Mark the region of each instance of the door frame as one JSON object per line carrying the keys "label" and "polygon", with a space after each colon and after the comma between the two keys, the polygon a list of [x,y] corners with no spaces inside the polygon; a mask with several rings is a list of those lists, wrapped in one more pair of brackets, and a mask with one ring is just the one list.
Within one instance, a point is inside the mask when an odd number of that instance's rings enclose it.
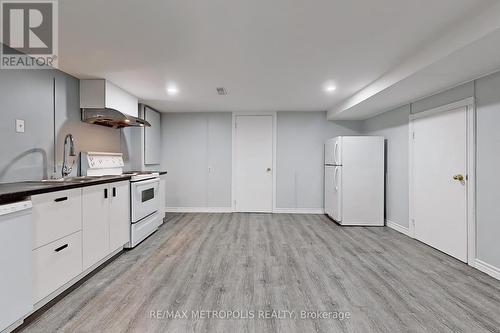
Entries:
{"label": "door frame", "polygon": [[272,137],[272,195],[272,213],[276,213],[276,184],[277,174],[276,170],[277,132],[277,111],[272,111],[270,112],[232,112],[232,155],[231,196],[231,208],[232,212],[236,212],[236,207],[235,203],[236,197],[236,193],[235,180],[236,176],[235,172],[236,158],[236,147],[235,143],[236,135],[236,117],[241,116],[272,116],[272,120],[273,122],[272,126],[273,130]]}
{"label": "door frame", "polygon": [[409,233],[410,237],[415,238],[414,201],[414,168],[413,164],[414,142],[414,120],[420,118],[430,116],[442,112],[450,111],[458,108],[465,107],[467,121],[466,128],[467,132],[466,134],[467,144],[466,148],[467,152],[467,192],[466,196],[467,206],[467,263],[473,267],[476,256],[476,201],[475,197],[476,181],[476,120],[475,97],[470,97],[462,100],[413,114],[409,115],[409,211]]}

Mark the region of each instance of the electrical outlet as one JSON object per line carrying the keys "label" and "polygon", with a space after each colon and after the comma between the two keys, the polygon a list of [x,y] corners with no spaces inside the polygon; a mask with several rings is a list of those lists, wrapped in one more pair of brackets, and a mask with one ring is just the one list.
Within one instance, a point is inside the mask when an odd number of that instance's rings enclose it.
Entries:
{"label": "electrical outlet", "polygon": [[17,133],[24,133],[25,131],[25,121],[20,119],[16,119],[15,128]]}

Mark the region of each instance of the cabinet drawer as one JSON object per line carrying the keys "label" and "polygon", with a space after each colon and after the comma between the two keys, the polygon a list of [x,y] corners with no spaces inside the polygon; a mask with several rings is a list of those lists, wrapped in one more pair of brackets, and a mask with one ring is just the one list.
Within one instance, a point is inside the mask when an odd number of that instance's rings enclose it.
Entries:
{"label": "cabinet drawer", "polygon": [[82,226],[81,218],[82,214],[81,189],[67,190],[32,196],[33,208],[34,234],[34,249],[47,244],[61,238],[80,230]]}
{"label": "cabinet drawer", "polygon": [[82,232],[80,231],[32,251],[34,264],[33,271],[33,290],[34,304],[53,292],[78,275],[82,272]]}

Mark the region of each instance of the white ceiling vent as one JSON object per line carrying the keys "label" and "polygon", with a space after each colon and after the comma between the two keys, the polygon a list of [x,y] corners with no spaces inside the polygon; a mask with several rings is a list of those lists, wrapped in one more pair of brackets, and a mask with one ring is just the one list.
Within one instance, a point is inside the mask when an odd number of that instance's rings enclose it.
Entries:
{"label": "white ceiling vent", "polygon": [[218,87],[216,88],[218,95],[224,96],[225,95],[227,95],[227,90],[223,87]]}

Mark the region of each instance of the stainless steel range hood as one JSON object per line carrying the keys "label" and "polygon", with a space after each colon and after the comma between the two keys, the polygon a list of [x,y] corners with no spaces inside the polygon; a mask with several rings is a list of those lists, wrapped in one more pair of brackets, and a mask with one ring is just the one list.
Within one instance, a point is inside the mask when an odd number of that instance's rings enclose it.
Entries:
{"label": "stainless steel range hood", "polygon": [[152,125],[145,120],[125,114],[117,110],[109,108],[82,108],[82,121],[87,123],[99,125],[113,128],[136,127],[149,127]]}
{"label": "stainless steel range hood", "polygon": [[140,116],[138,112],[138,98],[105,79],[82,79],[80,82],[80,106],[82,114],[82,121],[89,123],[113,128],[134,127],[150,127],[151,125],[143,119],[137,118]]}

